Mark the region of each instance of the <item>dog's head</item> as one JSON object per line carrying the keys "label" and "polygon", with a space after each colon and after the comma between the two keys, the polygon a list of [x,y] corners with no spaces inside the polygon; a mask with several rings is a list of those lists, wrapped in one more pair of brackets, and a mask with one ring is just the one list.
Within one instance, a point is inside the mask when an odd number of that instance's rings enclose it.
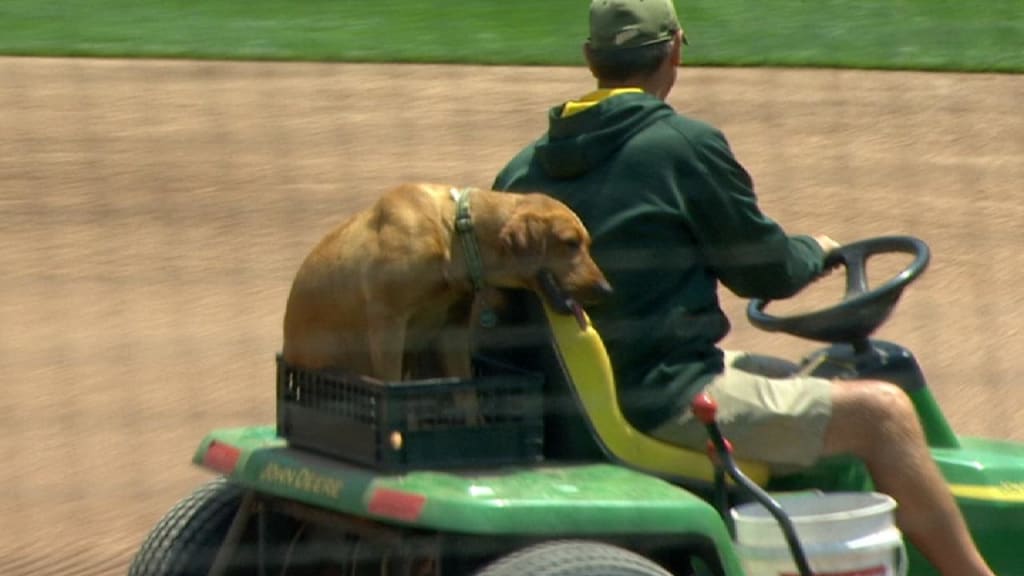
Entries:
{"label": "dog's head", "polygon": [[590,235],[576,214],[562,202],[542,194],[526,194],[518,201],[512,214],[501,229],[499,240],[503,250],[509,260],[518,284],[536,290],[540,288],[537,284],[538,273],[542,270],[549,271],[562,289],[581,302],[593,302],[611,293],[611,286],[591,256],[589,250],[591,243]]}

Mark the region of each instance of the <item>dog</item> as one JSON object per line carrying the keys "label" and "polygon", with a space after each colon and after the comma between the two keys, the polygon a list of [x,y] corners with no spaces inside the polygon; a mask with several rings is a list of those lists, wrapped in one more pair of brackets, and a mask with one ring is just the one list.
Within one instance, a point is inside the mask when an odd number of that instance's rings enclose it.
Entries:
{"label": "dog", "polygon": [[591,238],[577,215],[562,202],[541,193],[518,194],[488,190],[458,190],[444,184],[404,183],[384,193],[372,206],[351,216],[324,237],[305,258],[294,278],[285,312],[282,357],[289,365],[312,370],[338,369],[385,381],[434,377],[471,377],[470,331],[475,295],[488,288],[523,288],[538,291],[542,271],[579,302],[591,302],[611,292],[609,283],[589,254]]}

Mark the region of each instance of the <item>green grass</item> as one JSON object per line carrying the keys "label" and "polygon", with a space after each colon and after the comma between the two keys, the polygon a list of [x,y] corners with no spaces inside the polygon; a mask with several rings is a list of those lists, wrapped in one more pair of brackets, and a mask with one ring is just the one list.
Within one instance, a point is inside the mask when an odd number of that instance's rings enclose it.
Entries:
{"label": "green grass", "polygon": [[[586,0],[70,0],[47,2],[36,0],[0,0],[0,54],[22,55],[217,58],[240,59],[443,62],[507,64],[581,65],[580,43],[586,34]],[[692,44],[685,56],[689,65],[806,66],[1024,72],[1024,0],[676,0]]]}

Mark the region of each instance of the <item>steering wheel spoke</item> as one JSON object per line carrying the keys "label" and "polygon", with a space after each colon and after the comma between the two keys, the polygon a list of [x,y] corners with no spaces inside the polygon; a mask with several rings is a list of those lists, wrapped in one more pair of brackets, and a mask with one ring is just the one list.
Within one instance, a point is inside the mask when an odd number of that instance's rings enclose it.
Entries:
{"label": "steering wheel spoke", "polygon": [[867,273],[866,269],[868,256],[867,251],[861,246],[853,245],[853,249],[848,251],[836,250],[841,256],[840,260],[846,271],[846,290],[843,300],[848,300],[865,293],[869,292]]}

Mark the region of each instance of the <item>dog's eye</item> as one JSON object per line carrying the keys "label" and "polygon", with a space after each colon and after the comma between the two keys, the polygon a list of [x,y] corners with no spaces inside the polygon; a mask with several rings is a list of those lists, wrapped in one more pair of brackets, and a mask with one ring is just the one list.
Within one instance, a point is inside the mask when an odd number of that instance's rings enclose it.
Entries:
{"label": "dog's eye", "polygon": [[564,245],[573,251],[577,251],[581,249],[582,243],[580,239],[573,238],[575,239],[569,239],[563,240]]}

